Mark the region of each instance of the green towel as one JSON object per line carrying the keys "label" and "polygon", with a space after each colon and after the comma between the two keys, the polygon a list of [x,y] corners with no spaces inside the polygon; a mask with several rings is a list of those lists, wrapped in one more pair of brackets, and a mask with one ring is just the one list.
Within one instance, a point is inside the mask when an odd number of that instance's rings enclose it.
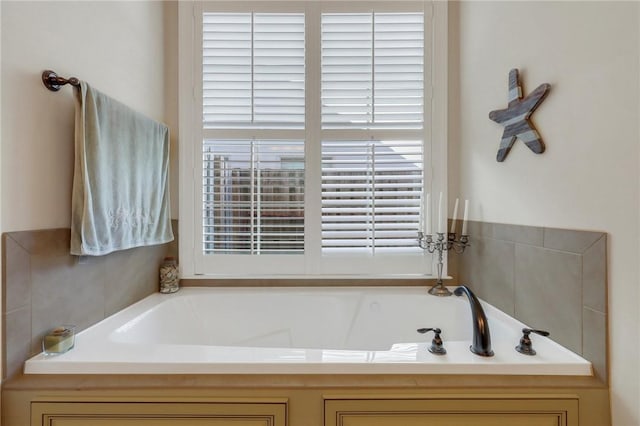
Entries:
{"label": "green towel", "polygon": [[174,240],[171,226],[169,192],[169,131],[165,125],[150,119],[89,86],[83,81],[76,91],[75,138],[75,165],[72,196],[71,255],[102,255],[118,250],[165,243]]}

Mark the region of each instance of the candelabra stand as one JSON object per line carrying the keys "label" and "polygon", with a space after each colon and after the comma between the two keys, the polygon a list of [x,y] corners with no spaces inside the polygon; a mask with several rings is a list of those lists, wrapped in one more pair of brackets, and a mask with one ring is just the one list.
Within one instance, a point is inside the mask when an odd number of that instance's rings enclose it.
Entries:
{"label": "candelabra stand", "polygon": [[438,231],[436,240],[434,240],[432,235],[425,235],[422,231],[418,231],[418,241],[419,247],[431,253],[437,252],[438,256],[437,271],[437,279],[436,284],[429,289],[428,293],[437,296],[449,296],[453,294],[444,286],[442,278],[443,264],[443,252],[452,250],[458,254],[462,254],[469,245],[469,239],[468,235],[462,235],[457,239],[457,233],[449,233],[445,242],[445,234]]}

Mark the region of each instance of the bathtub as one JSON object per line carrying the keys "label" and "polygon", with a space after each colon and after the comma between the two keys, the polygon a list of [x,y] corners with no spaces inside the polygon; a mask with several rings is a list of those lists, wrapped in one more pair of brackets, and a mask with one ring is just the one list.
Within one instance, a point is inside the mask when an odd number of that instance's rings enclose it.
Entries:
{"label": "bathtub", "polygon": [[[514,351],[525,325],[483,301],[490,328],[495,356],[487,358],[471,354],[472,324],[469,303],[466,297],[436,297],[428,295],[424,287],[274,288],[209,288],[187,287],[174,294],[153,294],[76,335],[75,348],[64,354],[52,356],[36,355],[25,363],[25,374],[362,374],[467,374],[592,376],[591,363],[547,338],[531,335],[537,355],[527,356]],[[441,327],[446,355],[434,355],[427,350],[433,334],[421,335],[415,330],[424,327]]]}

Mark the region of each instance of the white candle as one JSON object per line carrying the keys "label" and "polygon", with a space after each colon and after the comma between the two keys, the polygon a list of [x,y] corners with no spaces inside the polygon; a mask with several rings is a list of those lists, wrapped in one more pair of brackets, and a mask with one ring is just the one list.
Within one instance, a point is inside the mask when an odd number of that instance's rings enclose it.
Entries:
{"label": "white candle", "polygon": [[431,235],[431,228],[430,213],[431,209],[430,202],[430,195],[431,194],[427,193],[425,207],[425,225],[424,227],[426,236],[427,235]]}
{"label": "white candle", "polygon": [[459,200],[457,197],[455,201],[453,213],[451,226],[450,231],[450,233],[455,233],[456,231],[456,225],[459,202]]}
{"label": "white candle", "polygon": [[419,217],[418,230],[420,232],[424,232],[424,228],[423,226],[424,222],[425,210],[424,203],[425,201],[423,196],[421,194],[420,203]]}
{"label": "white candle", "polygon": [[444,233],[445,229],[443,217],[443,194],[441,191],[439,195],[438,213],[438,217],[437,232],[440,233]]}
{"label": "white candle", "polygon": [[468,235],[467,232],[467,227],[469,200],[465,200],[462,229],[461,235]]}

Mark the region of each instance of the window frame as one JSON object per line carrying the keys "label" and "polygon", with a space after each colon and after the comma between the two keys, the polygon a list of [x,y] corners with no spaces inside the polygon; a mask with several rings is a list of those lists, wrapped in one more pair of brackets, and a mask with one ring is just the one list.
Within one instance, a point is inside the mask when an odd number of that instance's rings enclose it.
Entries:
{"label": "window frame", "polygon": [[[201,156],[200,143],[189,143],[212,137],[219,139],[262,139],[271,135],[278,139],[305,139],[305,182],[321,181],[321,162],[308,160],[321,158],[321,142],[324,134],[331,140],[366,140],[374,138],[398,139],[416,137],[424,140],[423,161],[425,170],[423,194],[443,192],[446,207],[447,147],[447,2],[427,1],[268,1],[237,1],[205,2],[189,1],[179,2],[179,152],[179,248],[182,278],[392,278],[425,278],[433,275],[432,256],[427,253],[421,256],[419,273],[388,275],[377,270],[375,256],[363,262],[370,267],[367,274],[352,273],[355,258],[349,256],[331,257],[328,264],[322,254],[321,244],[308,244],[321,240],[321,187],[305,186],[305,220],[317,226],[305,226],[305,255],[269,255],[251,256],[251,262],[260,270],[256,274],[245,269],[243,274],[230,273],[228,268],[214,269],[213,273],[203,273],[203,255],[197,252],[203,241],[199,237],[202,197],[199,185],[194,185],[201,177],[201,165],[195,163]],[[321,116],[321,69],[320,58],[321,46],[320,27],[322,12],[367,12],[373,10],[381,12],[423,11],[425,15],[424,49],[425,61],[424,80],[424,129],[321,129],[321,121],[308,118]],[[202,123],[202,86],[200,81],[202,66],[202,14],[206,12],[305,12],[305,125],[303,129],[204,129]],[[282,273],[282,264],[286,265],[287,273]],[[402,263],[402,256],[393,260]],[[218,255],[227,259],[229,255]],[[331,272],[322,271],[330,268]]]}

